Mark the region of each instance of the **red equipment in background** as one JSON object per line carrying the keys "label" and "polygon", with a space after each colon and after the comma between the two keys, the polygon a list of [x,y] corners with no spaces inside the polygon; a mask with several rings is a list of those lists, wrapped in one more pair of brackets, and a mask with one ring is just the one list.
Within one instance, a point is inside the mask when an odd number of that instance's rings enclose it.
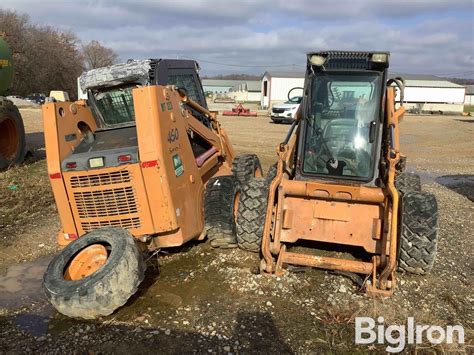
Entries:
{"label": "red equipment in background", "polygon": [[223,114],[225,116],[257,116],[257,112],[251,112],[250,109],[248,109],[244,108],[242,104],[238,104],[236,107],[232,108],[232,111],[224,111]]}

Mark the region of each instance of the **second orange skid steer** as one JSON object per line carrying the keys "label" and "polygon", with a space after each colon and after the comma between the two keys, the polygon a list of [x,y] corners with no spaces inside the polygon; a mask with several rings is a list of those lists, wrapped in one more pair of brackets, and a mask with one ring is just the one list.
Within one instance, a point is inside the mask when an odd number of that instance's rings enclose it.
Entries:
{"label": "second orange skid steer", "polygon": [[[278,146],[278,162],[267,181],[253,177],[242,187],[237,224],[237,239],[251,250],[260,250],[262,255],[261,271],[271,273],[281,273],[288,264],[299,265],[348,272],[362,275],[366,281],[364,285],[368,294],[386,296],[393,294],[396,284],[396,270],[421,274],[431,271],[436,256],[438,220],[437,203],[434,195],[421,191],[420,176],[405,172],[405,157],[401,154],[399,144],[399,122],[405,111],[403,104],[403,80],[388,77],[389,52],[358,52],[328,51],[308,54],[303,99],[296,118],[285,141]],[[356,255],[321,255],[318,248],[336,252],[351,250]],[[398,104],[395,100],[397,87],[401,96]]]}
{"label": "second orange skid steer", "polygon": [[236,157],[227,135],[217,120],[215,113],[208,110],[198,73],[198,63],[188,60],[156,60],[135,61],[93,70],[83,74],[80,79],[81,89],[87,93],[87,101],[50,103],[43,106],[43,112],[48,171],[62,226],[58,238],[59,244],[65,248],[51,261],[44,276],[43,287],[48,298],[58,311],[72,317],[93,318],[110,314],[127,301],[144,278],[145,264],[142,252],[179,246],[191,240],[208,238],[213,247],[234,247],[238,244],[235,237],[235,216],[240,186],[251,177],[261,175],[261,168],[257,156],[249,154]]}

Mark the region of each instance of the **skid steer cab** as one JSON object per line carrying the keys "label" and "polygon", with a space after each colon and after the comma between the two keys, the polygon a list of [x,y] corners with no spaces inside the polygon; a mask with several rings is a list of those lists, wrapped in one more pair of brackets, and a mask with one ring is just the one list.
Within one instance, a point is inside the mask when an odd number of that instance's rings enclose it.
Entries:
{"label": "skid steer cab", "polygon": [[133,61],[87,72],[79,78],[80,88],[88,99],[75,102],[49,103],[43,106],[43,113],[48,171],[62,226],[58,236],[58,243],[65,247],[51,262],[45,274],[43,286],[48,298],[61,313],[72,317],[93,318],[109,314],[124,304],[135,291],[144,277],[145,266],[142,252],[179,246],[191,240],[208,238],[213,247],[234,247],[238,245],[235,235],[235,213],[241,184],[251,177],[262,173],[257,156],[250,154],[236,157],[228,137],[216,118],[216,113],[208,110],[199,76],[197,63],[190,60],[163,60]]}
{"label": "skid steer cab", "polygon": [[[432,194],[421,191],[419,175],[404,173],[406,158],[401,155],[399,147],[399,123],[405,111],[403,104],[403,79],[388,77],[389,53],[328,51],[308,54],[303,99],[297,117],[284,141],[277,148],[279,158],[267,182],[253,178],[243,189],[248,195],[259,196],[258,209],[248,222],[251,226],[237,236],[261,244],[261,271],[269,273],[281,273],[288,264],[299,265],[359,274],[363,276],[365,289],[369,294],[387,296],[392,294],[396,283],[396,270],[425,274],[432,268],[436,254],[438,217],[436,199]],[[327,250],[335,252],[349,252],[350,257],[330,254]],[[292,246],[302,246],[296,251],[292,250]],[[396,89],[400,98],[396,104]]]}

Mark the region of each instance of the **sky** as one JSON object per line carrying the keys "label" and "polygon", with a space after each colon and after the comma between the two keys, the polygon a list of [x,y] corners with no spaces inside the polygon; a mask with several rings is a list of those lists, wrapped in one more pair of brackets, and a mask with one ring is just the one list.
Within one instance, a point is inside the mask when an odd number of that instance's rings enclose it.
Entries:
{"label": "sky", "polygon": [[13,10],[28,15],[33,23],[53,26],[59,29],[73,31],[84,43],[94,39],[116,51],[122,61],[132,58],[195,58],[200,64],[203,75],[242,73],[262,75],[266,70],[283,71],[304,71],[307,52],[322,50],[378,50],[391,52],[390,71],[400,73],[430,74],[474,79],[474,0],[255,0],[212,1],[208,0],[163,0],[159,1],[107,0],[92,1],[88,0],[54,1],[48,0],[1,0],[0,8]]}

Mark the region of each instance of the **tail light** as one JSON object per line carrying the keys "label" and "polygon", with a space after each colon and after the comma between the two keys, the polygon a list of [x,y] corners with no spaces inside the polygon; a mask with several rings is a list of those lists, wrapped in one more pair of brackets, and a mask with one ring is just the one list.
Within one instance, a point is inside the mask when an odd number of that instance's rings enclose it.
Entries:
{"label": "tail light", "polygon": [[132,156],[129,154],[125,155],[121,155],[117,157],[119,158],[117,158],[119,163],[128,162],[132,160]]}
{"label": "tail light", "polygon": [[70,169],[74,169],[77,168],[77,163],[75,162],[67,162],[66,164],[66,168]]}
{"label": "tail light", "polygon": [[64,233],[64,236],[66,240],[74,240],[78,238],[78,235],[76,234]]}

